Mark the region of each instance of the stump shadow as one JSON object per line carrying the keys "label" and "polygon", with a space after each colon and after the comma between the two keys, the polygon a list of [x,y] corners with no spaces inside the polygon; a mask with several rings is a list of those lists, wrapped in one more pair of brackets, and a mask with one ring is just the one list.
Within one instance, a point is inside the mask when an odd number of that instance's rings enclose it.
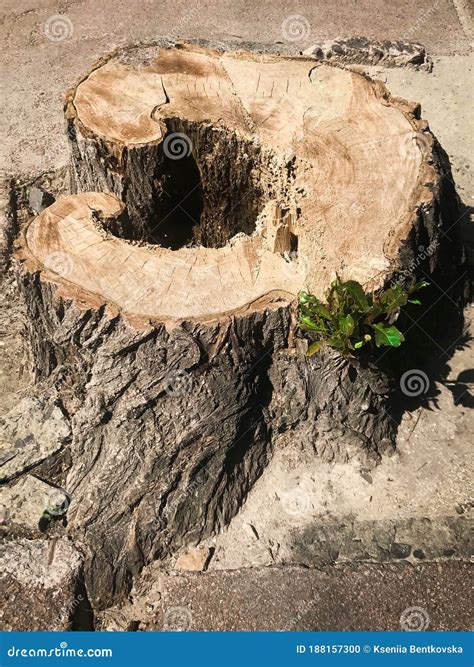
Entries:
{"label": "stump shadow", "polygon": [[[429,410],[441,409],[439,398],[441,392],[439,385],[446,387],[451,393],[454,404],[469,408],[474,407],[474,368],[465,368],[453,379],[451,359],[456,352],[467,349],[473,337],[467,329],[463,308],[466,303],[465,290],[445,291],[434,282],[428,289],[427,302],[421,295],[423,312],[416,311],[415,307],[410,307],[400,316],[399,325],[400,329],[405,332],[406,342],[399,348],[380,353],[377,364],[390,375],[394,383],[394,392],[391,404],[391,416],[399,426],[405,412],[414,412],[422,408]],[[460,281],[465,287],[468,279],[466,267],[464,276]]]}

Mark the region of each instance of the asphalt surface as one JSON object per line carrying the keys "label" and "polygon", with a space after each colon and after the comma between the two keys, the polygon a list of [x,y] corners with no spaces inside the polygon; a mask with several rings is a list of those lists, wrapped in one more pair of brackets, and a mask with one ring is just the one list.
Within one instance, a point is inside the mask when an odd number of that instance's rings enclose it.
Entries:
{"label": "asphalt surface", "polygon": [[469,564],[458,562],[444,563],[427,563],[416,567],[403,563],[378,565],[365,563],[325,568],[320,570],[293,567],[261,568],[203,573],[181,573],[163,578],[161,590],[161,609],[155,619],[150,621],[149,629],[179,629],[181,623],[183,630],[208,631],[236,630],[245,631],[327,631],[360,630],[364,631],[437,630],[469,630],[473,625],[472,602],[472,587],[469,583]]}

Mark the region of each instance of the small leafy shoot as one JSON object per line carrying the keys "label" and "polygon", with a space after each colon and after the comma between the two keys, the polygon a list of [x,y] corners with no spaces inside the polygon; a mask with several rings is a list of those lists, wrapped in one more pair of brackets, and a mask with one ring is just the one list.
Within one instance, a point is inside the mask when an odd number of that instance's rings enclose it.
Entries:
{"label": "small leafy shoot", "polygon": [[303,291],[298,296],[297,319],[299,328],[307,334],[311,342],[306,355],[311,356],[316,353],[325,345],[349,354],[372,343],[378,348],[385,346],[390,347],[399,347],[405,340],[404,335],[394,324],[398,317],[401,309],[409,303],[418,305],[422,302],[418,299],[410,298],[414,292],[429,285],[426,281],[413,281],[407,286],[397,283],[385,290],[375,294],[366,294],[361,284],[352,280],[343,282],[337,277],[328,290],[325,304],[313,295]]}

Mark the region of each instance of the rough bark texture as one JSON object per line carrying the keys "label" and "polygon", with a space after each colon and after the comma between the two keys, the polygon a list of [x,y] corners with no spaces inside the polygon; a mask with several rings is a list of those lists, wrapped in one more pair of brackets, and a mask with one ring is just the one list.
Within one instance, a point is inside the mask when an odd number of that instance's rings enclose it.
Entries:
{"label": "rough bark texture", "polygon": [[31,320],[28,330],[39,380],[52,382],[72,418],[72,464],[65,487],[72,500],[68,513],[68,529],[87,554],[84,573],[95,605],[103,608],[128,591],[133,577],[145,563],[166,556],[184,544],[193,544],[223,527],[234,516],[266,464],[273,436],[290,430],[301,447],[308,448],[328,460],[346,460],[358,455],[364,465],[371,465],[394,440],[394,424],[384,416],[389,391],[376,372],[329,351],[316,359],[290,355],[287,348],[291,314],[287,307],[268,310],[209,326],[184,323],[168,333],[163,325],[138,332],[123,317],[109,315],[104,309],[82,311],[73,303],[55,297],[54,288],[30,275],[23,275],[21,284]]}
{"label": "rough bark texture", "polygon": [[[377,217],[350,231],[324,225],[328,220],[313,205],[303,215],[297,205],[300,174],[313,169],[315,155],[331,164],[335,141],[329,128],[313,153],[297,139],[298,159],[264,146],[270,137],[280,136],[278,124],[259,140],[242,134],[245,124],[256,122],[229,91],[232,122],[243,123],[238,132],[209,122],[167,117],[163,136],[152,138],[157,126],[146,107],[142,142],[136,142],[137,128],[128,129],[130,142],[107,140],[86,128],[76,115],[77,97],[70,96],[67,107],[73,189],[114,192],[126,201],[129,217],[124,217],[113,197],[79,194],[54,204],[26,229],[17,244],[17,275],[27,309],[27,337],[37,381],[59,400],[72,421],[71,463],[64,487],[72,500],[68,512],[68,531],[83,552],[87,589],[95,607],[103,609],[125,598],[142,567],[220,529],[236,514],[263,468],[280,433],[290,434],[299,445],[331,461],[358,457],[365,466],[373,465],[394,443],[395,423],[388,415],[390,386],[382,372],[362,359],[350,360],[328,350],[308,360],[293,337],[292,300],[297,289],[305,286],[303,272],[283,273],[286,260],[268,244],[269,234],[259,234],[278,206],[281,220],[290,219],[312,275],[314,268],[320,294],[327,286],[326,277],[341,260],[352,278],[363,273],[375,287],[416,268],[453,274],[446,262],[444,232],[454,224],[454,193],[442,180],[449,167],[437,157],[441,154],[429,132],[424,132],[425,143],[413,159],[405,152],[400,163],[411,168],[401,172],[403,205],[386,229]],[[200,244],[211,248],[154,249],[125,240],[152,234],[155,219],[172,215],[170,204],[183,194],[182,173],[163,152],[164,135],[171,130],[190,134],[193,161],[181,164],[187,179],[196,178],[202,197],[191,206],[202,207],[190,228],[177,235],[163,229],[151,239],[169,248]],[[172,316],[154,296],[153,287],[130,309],[130,292],[151,279],[144,266],[157,266],[152,280],[163,281],[166,261],[174,267],[166,294],[177,301],[188,283],[179,277],[179,266],[190,280],[182,316]],[[206,275],[191,283],[194,260],[219,262],[223,255],[242,272],[230,291],[243,297],[237,308],[221,307],[230,294]],[[423,129],[414,109],[393,100],[374,83],[373,104],[390,107],[397,124]],[[316,204],[322,206],[349,191],[343,163],[343,177],[329,176]],[[191,75],[209,78],[208,66],[227,82],[214,55],[190,55]],[[377,238],[384,257],[366,265],[372,249],[363,247],[362,236]],[[117,262],[124,270],[130,256],[133,270],[122,286],[113,285]],[[263,284],[265,291],[244,297],[246,285]],[[316,261],[311,253],[324,246],[330,258],[325,266],[323,250]],[[157,110],[170,102],[164,84],[161,103],[156,97]],[[350,84],[363,91],[368,84],[362,76]],[[235,233],[253,234],[251,238],[228,242]],[[419,262],[421,243],[432,248]],[[310,227],[313,214],[319,233]],[[173,192],[167,201],[159,192]],[[85,110],[92,97],[81,100]],[[253,259],[266,256],[267,265]],[[173,54],[167,67],[176,67]],[[191,310],[198,301],[202,310]]]}
{"label": "rough bark texture", "polygon": [[419,43],[397,41],[395,42],[386,40],[378,42],[362,37],[352,37],[345,39],[325,40],[315,44],[305,50],[305,55],[310,55],[318,60],[328,60],[350,64],[382,65],[388,67],[407,67],[431,72],[433,67],[432,59],[427,55],[424,47]]}
{"label": "rough bark texture", "polygon": [[[70,121],[68,131],[71,160],[71,193],[94,191],[114,193],[127,204],[127,211],[133,224],[127,231],[129,238],[144,238],[174,249],[193,243],[198,243],[206,247],[222,247],[237,233],[253,234],[258,214],[263,210],[263,202],[284,191],[283,168],[272,164],[272,155],[264,152],[255,142],[238,137],[226,128],[190,123],[175,118],[167,120],[167,129],[171,134],[181,134],[189,139],[189,144],[199,157],[199,168],[191,155],[177,161],[164,155],[162,142],[136,146],[122,146],[119,159],[113,160],[111,147],[81,131],[81,124]],[[187,150],[185,139],[182,149]]]}

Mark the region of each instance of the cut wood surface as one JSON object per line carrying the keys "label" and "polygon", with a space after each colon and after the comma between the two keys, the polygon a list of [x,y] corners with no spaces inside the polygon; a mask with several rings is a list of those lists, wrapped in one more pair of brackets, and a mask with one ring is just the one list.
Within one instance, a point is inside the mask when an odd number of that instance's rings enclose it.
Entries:
{"label": "cut wood surface", "polygon": [[[93,70],[69,95],[66,109],[72,153],[73,190],[114,192],[125,201],[131,222],[127,237],[158,243],[155,247],[141,247],[99,232],[93,221],[94,208],[109,216],[118,207],[112,198],[84,196],[59,202],[33,222],[26,239],[31,253],[42,263],[53,253],[65,253],[69,259],[69,282],[117,305],[122,310],[159,319],[205,318],[240,309],[273,292],[285,292],[289,302],[303,286],[321,296],[336,273],[376,288],[401,265],[400,252],[418,222],[420,206],[435,207],[435,193],[427,187],[440,177],[428,163],[434,141],[425,123],[415,117],[416,106],[391,98],[383,86],[356,72],[302,58],[293,59],[242,53],[223,54],[191,47],[148,51],[132,64],[120,56]],[[289,219],[287,244],[275,243],[276,230],[285,216]]]}
{"label": "cut wood surface", "polygon": [[119,52],[97,66],[67,95],[66,111],[72,195],[59,199],[22,229],[16,244],[17,274],[27,313],[26,334],[36,378],[49,399],[56,397],[71,423],[72,435],[65,488],[70,497],[67,531],[81,549],[88,593],[96,609],[124,600],[144,565],[170,556],[221,529],[237,513],[275,447],[284,441],[329,461],[358,459],[366,469],[394,447],[396,423],[390,416],[390,383],[380,370],[364,358],[349,359],[327,349],[308,360],[301,339],[296,345],[292,307],[298,290],[308,289],[322,296],[336,272],[343,278],[360,280],[370,290],[419,267],[426,273],[452,271],[446,232],[455,226],[456,202],[446,158],[415,106],[391,97],[384,86],[354,71],[309,60],[247,53],[221,53],[186,45],[178,49],[136,48]]}
{"label": "cut wood surface", "polygon": [[232,244],[221,249],[194,248],[174,251],[154,245],[134,245],[105,232],[104,225],[100,225],[100,219],[112,220],[122,212],[123,207],[118,199],[111,194],[87,193],[61,199],[43,212],[29,227],[26,237],[29,250],[37,258],[42,258],[45,266],[53,275],[63,275],[69,287],[69,294],[74,297],[74,285],[81,288],[128,313],[159,319],[201,319],[237,310],[245,306],[262,307],[261,297],[266,297],[264,305],[284,299],[287,304],[302,283],[302,275],[280,255],[264,251],[257,257],[262,239],[239,238]]}

